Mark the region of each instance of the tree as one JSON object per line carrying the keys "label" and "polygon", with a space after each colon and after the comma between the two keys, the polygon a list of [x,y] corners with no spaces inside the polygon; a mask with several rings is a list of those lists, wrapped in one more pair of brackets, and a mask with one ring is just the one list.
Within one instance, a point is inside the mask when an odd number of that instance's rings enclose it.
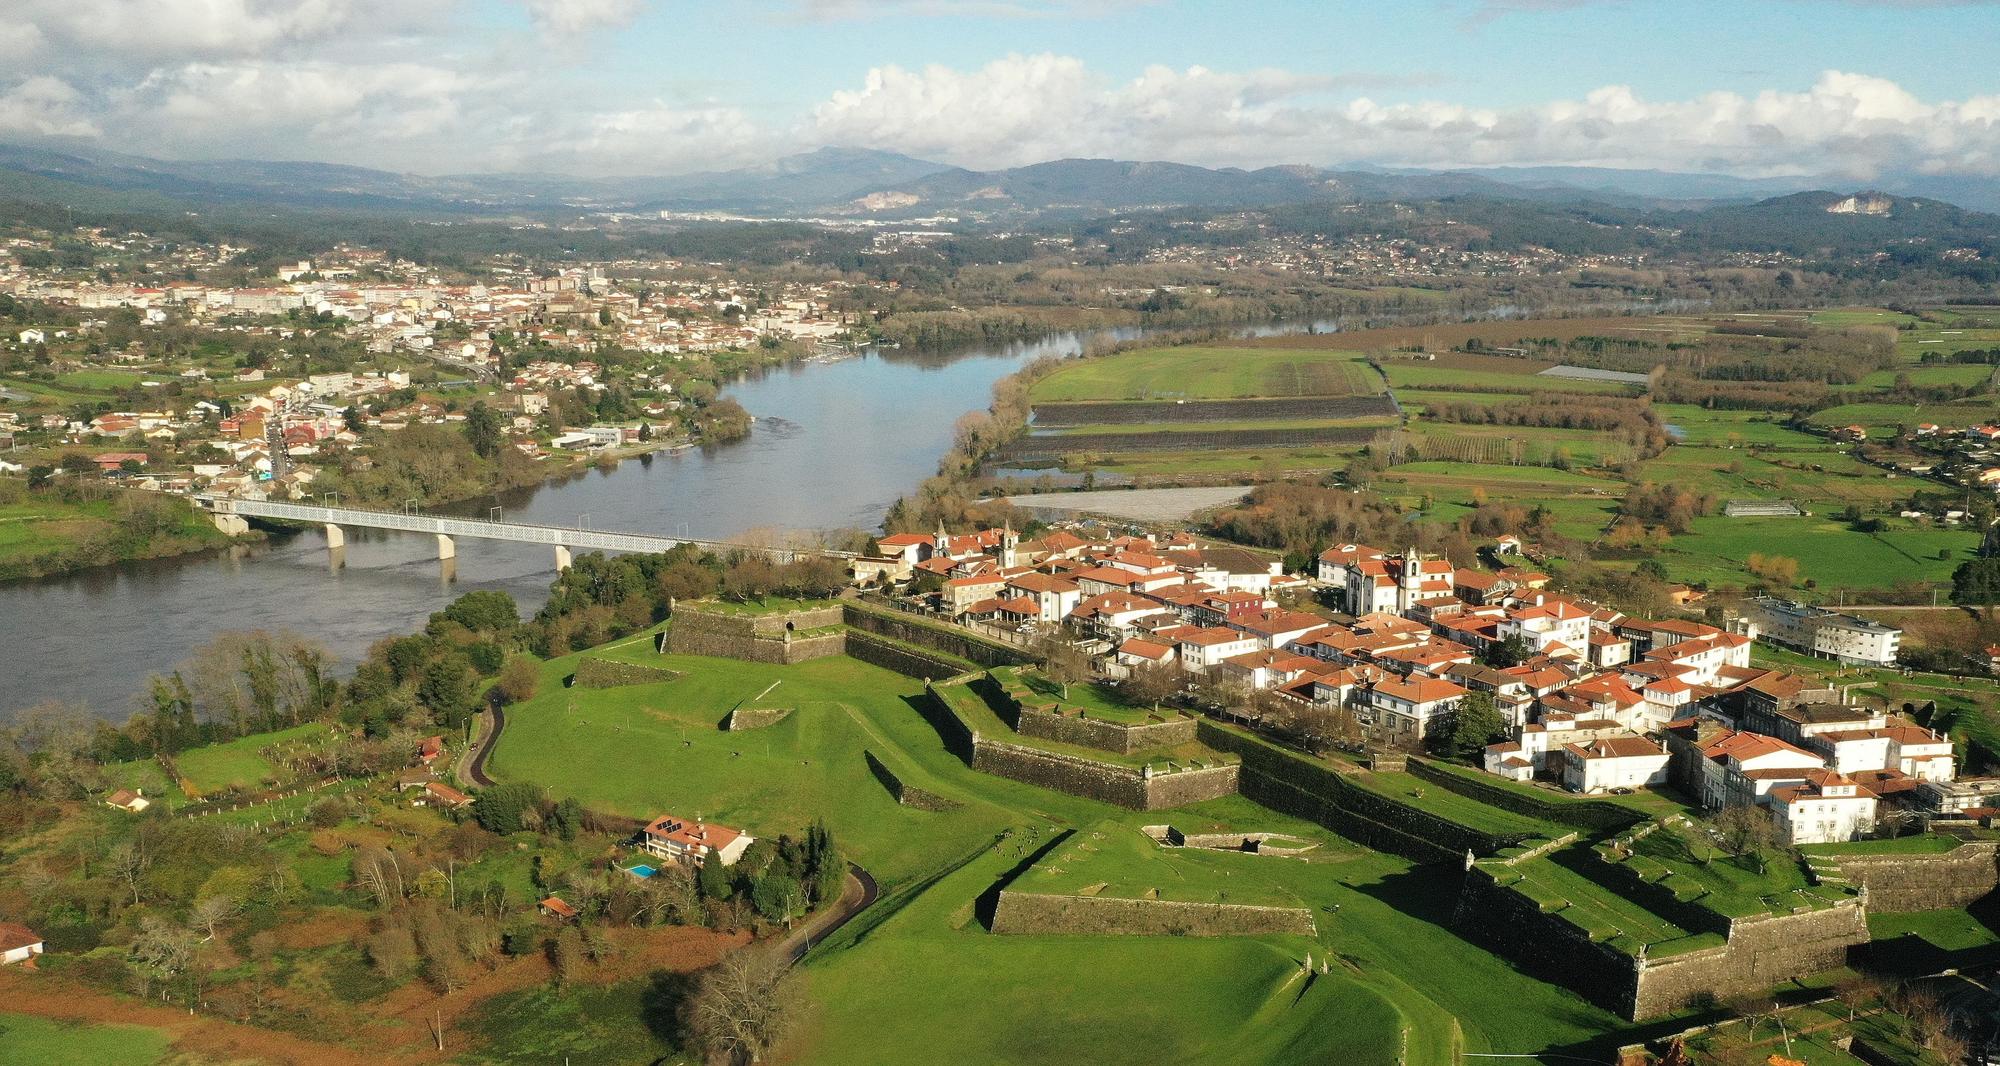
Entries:
{"label": "tree", "polygon": [[204,942],[213,941],[220,926],[242,913],[242,905],[230,894],[219,893],[204,897],[197,901],[190,915],[190,923],[205,933]]}
{"label": "tree", "polygon": [[1059,626],[1053,626],[1035,645],[1034,654],[1040,661],[1043,674],[1060,686],[1062,698],[1067,699],[1069,685],[1087,680],[1090,676],[1090,658],[1083,650],[1067,638],[1067,633]]}
{"label": "tree", "polygon": [[581,933],[574,925],[562,927],[550,945],[550,956],[558,982],[571,983],[580,974],[585,962],[585,947]]}
{"label": "tree", "polygon": [[491,459],[499,452],[504,443],[504,435],[500,415],[482,400],[477,402],[467,412],[464,431],[467,442],[478,456],[485,459]]}
{"label": "tree", "polygon": [[1953,602],[1968,607],[1975,606],[1983,608],[1988,617],[1992,617],[1994,605],[2000,601],[2000,557],[1983,557],[1966,561],[1953,572]]}
{"label": "tree", "polygon": [[1481,691],[1470,691],[1462,698],[1443,729],[1434,734],[1434,746],[1443,756],[1462,761],[1471,761],[1478,758],[1486,746],[1505,735],[1507,727],[1505,719],[1496,706],[1492,694]]}
{"label": "tree", "polygon": [[104,868],[114,879],[123,884],[131,894],[133,905],[140,901],[143,878],[152,865],[151,853],[140,840],[128,840],[113,846],[104,856]]}
{"label": "tree", "polygon": [[1761,875],[1766,866],[1766,853],[1778,844],[1775,823],[1767,812],[1751,804],[1740,804],[1726,807],[1708,820],[1706,828],[1718,845],[1729,855],[1736,858],[1751,857]]}
{"label": "tree", "polygon": [[1126,696],[1137,703],[1155,705],[1170,699],[1182,690],[1185,684],[1184,672],[1177,667],[1166,663],[1143,663],[1134,667],[1122,686]]}
{"label": "tree", "polygon": [[478,590],[461,595],[442,611],[433,616],[431,628],[435,628],[440,619],[455,622],[476,633],[504,632],[520,625],[517,603],[511,595],[502,590]]}
{"label": "tree", "polygon": [[689,1024],[702,1046],[712,1055],[732,1063],[754,1063],[762,1061],[784,1036],[800,1001],[796,981],[777,952],[738,950],[703,974],[699,987],[689,1006]]}
{"label": "tree", "polygon": [[504,836],[523,831],[523,810],[539,809],[543,793],[539,787],[525,782],[508,782],[483,789],[475,798],[472,807],[474,817],[480,826],[493,833]]}
{"label": "tree", "polygon": [[1535,652],[1533,644],[1525,637],[1519,634],[1511,634],[1503,640],[1489,645],[1482,657],[1486,665],[1499,669],[1506,669],[1520,664],[1533,656]]}
{"label": "tree", "polygon": [[507,660],[500,672],[493,690],[505,704],[513,704],[523,702],[533,697],[538,687],[540,671],[535,661],[525,656],[517,655]]}
{"label": "tree", "polygon": [[789,923],[804,906],[804,892],[797,879],[787,871],[774,869],[758,879],[752,887],[751,900],[758,913],[768,919]]}
{"label": "tree", "polygon": [[727,870],[719,861],[705,862],[700,865],[697,877],[697,882],[703,896],[710,900],[720,901],[728,898],[733,893],[733,885]]}
{"label": "tree", "polygon": [[448,720],[465,712],[473,703],[474,687],[473,671],[468,660],[460,655],[449,655],[431,662],[425,669],[417,691],[419,701]]}

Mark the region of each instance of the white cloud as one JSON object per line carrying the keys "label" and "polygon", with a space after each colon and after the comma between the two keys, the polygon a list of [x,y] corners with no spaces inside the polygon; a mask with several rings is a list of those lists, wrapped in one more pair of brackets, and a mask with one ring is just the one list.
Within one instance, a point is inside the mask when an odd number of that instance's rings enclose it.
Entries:
{"label": "white cloud", "polygon": [[256,55],[289,45],[326,40],[348,32],[384,33],[395,28],[419,25],[451,6],[452,0],[11,0],[7,18],[13,26],[24,27],[65,60],[88,56],[121,56],[142,59]]}
{"label": "white cloud", "polygon": [[35,76],[27,79],[0,94],[0,135],[42,137],[95,137],[102,131],[83,109],[84,99],[76,89],[60,79],[49,76]]}
{"label": "white cloud", "polygon": [[523,0],[527,13],[538,28],[562,36],[571,36],[605,28],[627,25],[638,16],[645,6],[644,0]]}
{"label": "white cloud", "polygon": [[1624,86],[1607,86],[1575,99],[1505,110],[1442,101],[1384,104],[1362,97],[1342,102],[1331,97],[1332,81],[1271,71],[1240,74],[1155,68],[1124,84],[1093,73],[1075,57],[1010,55],[979,70],[875,68],[857,90],[839,92],[815,110],[808,125],[812,141],[884,148],[987,168],[1078,155],[1248,165],[1365,160],[1406,165],[1565,164],[1717,170],[1741,174],[1826,173],[1865,179],[1889,169],[2000,174],[2000,96],[1927,103],[1887,79],[1830,70],[1804,92],[1714,93],[1679,101],[1650,101]]}
{"label": "white cloud", "polygon": [[1093,18],[1154,4],[1159,0],[790,0],[784,7],[798,16],[819,21],[867,20],[912,17],[1017,19]]}

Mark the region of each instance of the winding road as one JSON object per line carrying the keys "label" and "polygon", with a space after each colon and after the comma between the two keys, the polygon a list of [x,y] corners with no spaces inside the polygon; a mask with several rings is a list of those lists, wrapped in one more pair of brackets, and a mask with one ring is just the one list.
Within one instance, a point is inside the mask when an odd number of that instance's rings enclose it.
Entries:
{"label": "winding road", "polygon": [[481,738],[479,745],[465,764],[465,776],[472,784],[482,787],[491,787],[496,783],[485,773],[485,763],[504,726],[505,720],[504,708],[496,705],[489,710],[490,725]]}

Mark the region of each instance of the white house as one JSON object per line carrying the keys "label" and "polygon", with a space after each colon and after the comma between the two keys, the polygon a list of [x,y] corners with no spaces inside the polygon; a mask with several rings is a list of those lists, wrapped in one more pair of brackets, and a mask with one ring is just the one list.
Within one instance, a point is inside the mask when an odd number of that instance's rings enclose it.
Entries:
{"label": "white house", "polygon": [[1667,780],[1669,756],[1659,745],[1643,737],[1631,735],[1565,745],[1564,784],[1570,790],[1587,794],[1598,794],[1618,788],[1640,788],[1663,783]]}
{"label": "white house", "polygon": [[1873,830],[1877,805],[1875,794],[1840,773],[1829,770],[1812,772],[1803,783],[1781,787],[1771,793],[1771,815],[1780,839],[1794,845],[1841,842],[1860,838]]}
{"label": "white house", "polygon": [[1468,690],[1448,680],[1413,675],[1408,678],[1391,677],[1378,682],[1369,693],[1368,705],[1375,711],[1376,722],[1392,733],[1411,740],[1421,740],[1434,728],[1437,720],[1455,711]]}
{"label": "white house", "polygon": [[45,952],[43,939],[25,926],[16,923],[0,922],[0,965],[24,963]]}
{"label": "white house", "polygon": [[43,330],[35,328],[21,330],[18,336],[19,342],[23,344],[37,344],[44,343],[47,337]]}
{"label": "white house", "polygon": [[1748,636],[1789,647],[1812,655],[1848,663],[1891,666],[1900,652],[1901,630],[1867,619],[1801,603],[1761,595],[1746,602],[1739,625]]}
{"label": "white house", "polygon": [[699,865],[713,855],[725,866],[734,864],[755,840],[749,834],[730,828],[705,824],[699,820],[689,822],[670,815],[663,815],[650,822],[643,830],[639,847],[648,854],[668,860]]}

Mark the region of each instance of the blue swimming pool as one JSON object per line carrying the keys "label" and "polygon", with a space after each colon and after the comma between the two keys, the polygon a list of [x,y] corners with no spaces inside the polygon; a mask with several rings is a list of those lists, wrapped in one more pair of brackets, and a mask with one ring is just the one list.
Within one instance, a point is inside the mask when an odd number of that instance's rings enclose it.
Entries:
{"label": "blue swimming pool", "polygon": [[643,864],[639,864],[626,870],[628,873],[640,878],[649,878],[656,873],[655,868],[649,865]]}

